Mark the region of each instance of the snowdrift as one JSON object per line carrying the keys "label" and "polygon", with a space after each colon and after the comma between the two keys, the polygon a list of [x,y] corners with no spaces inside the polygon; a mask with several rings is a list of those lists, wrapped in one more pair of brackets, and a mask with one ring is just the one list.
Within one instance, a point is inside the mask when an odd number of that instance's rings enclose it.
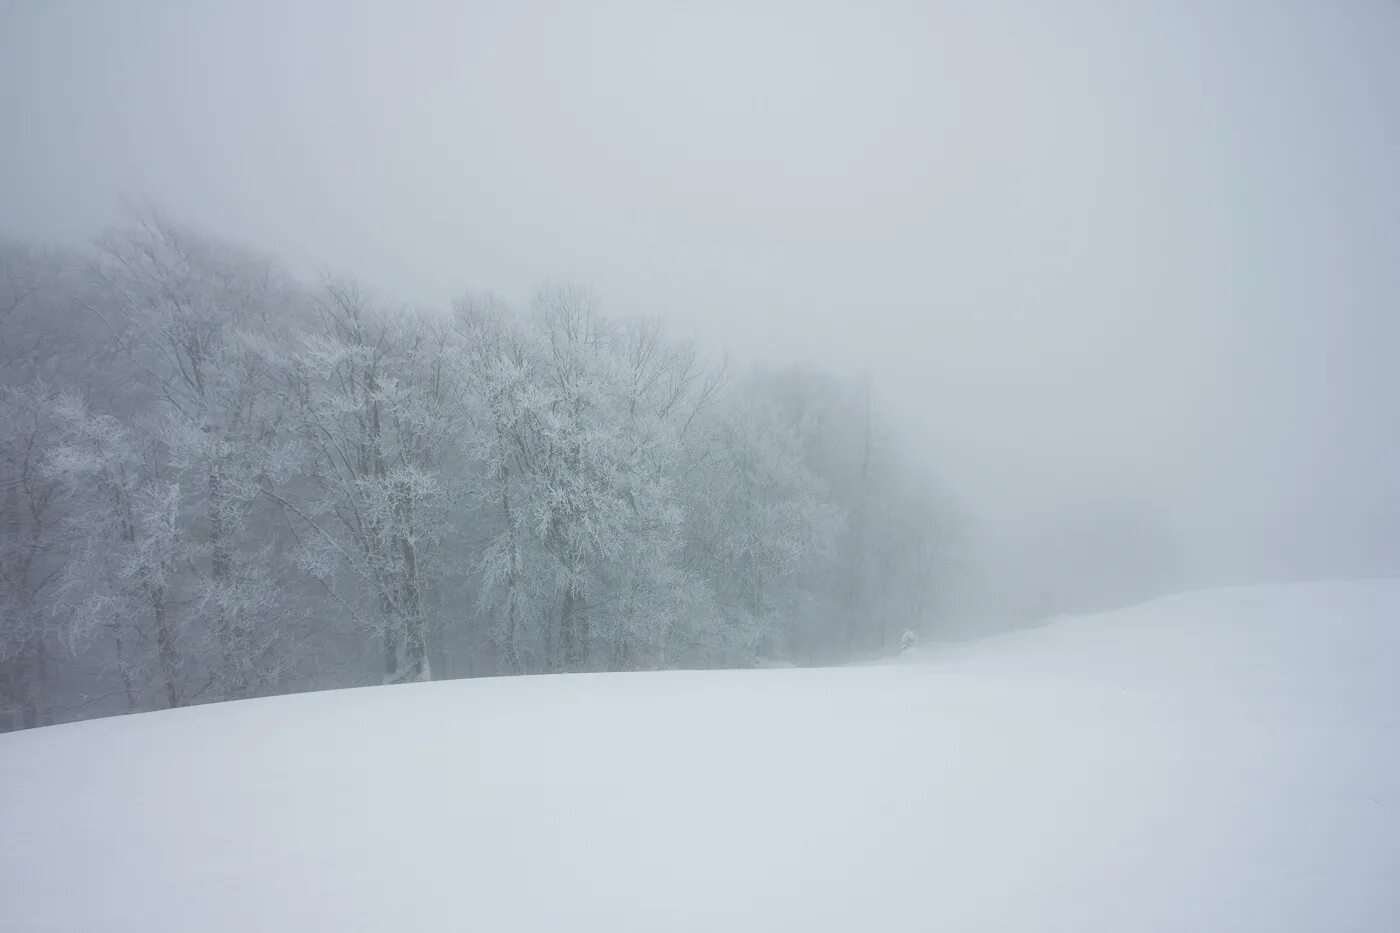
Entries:
{"label": "snowdrift", "polygon": [[1109,614],[1060,619],[1033,631],[923,652],[920,662],[853,668],[511,678],[330,692],[123,717],[0,736],[0,929],[17,931],[598,930],[1396,931],[1400,921],[1400,581],[1218,590],[1180,596]]}

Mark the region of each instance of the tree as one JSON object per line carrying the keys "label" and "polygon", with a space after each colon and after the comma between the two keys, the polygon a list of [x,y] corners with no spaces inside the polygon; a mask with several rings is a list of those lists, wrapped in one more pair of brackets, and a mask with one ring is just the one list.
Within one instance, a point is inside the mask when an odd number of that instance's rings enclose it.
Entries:
{"label": "tree", "polygon": [[93,414],[84,402],[70,394],[59,399],[54,410],[61,432],[46,465],[49,476],[73,490],[73,506],[67,521],[75,545],[63,573],[58,596],[59,606],[67,611],[69,643],[75,647],[101,638],[110,644],[113,663],[123,683],[129,711],[144,707],[148,690],[157,692],[157,701],[169,707],[183,706],[194,698],[178,612],[186,597],[179,589],[184,542],[179,527],[180,487],[162,473],[153,444],[143,443],[113,417]]}
{"label": "tree", "polygon": [[[316,492],[305,509],[272,492],[291,517],[305,526],[303,565],[381,639],[385,682],[430,680],[428,588],[437,573],[434,550],[448,532],[460,491],[447,475],[450,451],[459,443],[465,408],[446,324],[420,315],[386,313],[350,281],[332,280],[318,303],[318,330],[301,338],[289,366],[305,470]],[[341,595],[341,583],[348,584],[352,592]]]}
{"label": "tree", "polygon": [[712,614],[700,608],[704,587],[680,565],[683,517],[676,482],[682,459],[681,437],[696,411],[713,400],[717,374],[708,374],[690,346],[668,341],[655,321],[612,322],[598,313],[591,295],[578,288],[550,288],[537,293],[532,314],[519,320],[483,303],[463,302],[457,310],[461,326],[471,333],[469,360],[473,395],[481,400],[481,431],[476,436],[475,459],[487,481],[482,503],[497,506],[481,561],[483,612],[499,611],[493,627],[509,670],[660,666],[691,619]]}
{"label": "tree", "polygon": [[651,319],[609,319],[584,288],[545,287],[523,314],[494,301],[463,300],[450,317],[389,307],[344,278],[306,292],[266,258],[137,207],[85,253],[0,239],[0,707],[17,727],[73,715],[120,696],[130,710],[362,682],[369,667],[387,682],[425,680],[434,674],[598,670],[751,663],[762,657],[826,661],[878,648],[903,629],[919,630],[934,603],[942,508],[868,387],[813,370],[761,371],[737,383]]}
{"label": "tree", "polygon": [[472,490],[480,514],[493,522],[475,562],[480,581],[478,611],[487,617],[497,610],[494,624],[489,625],[491,639],[508,672],[524,673],[545,667],[542,608],[549,589],[541,584],[549,576],[544,554],[537,548],[525,514],[537,449],[533,429],[538,398],[535,387],[537,356],[524,333],[508,310],[494,302],[467,299],[457,304],[456,319],[466,379],[478,429],[468,435],[466,449],[478,478]]}
{"label": "tree", "polygon": [[11,713],[18,728],[41,725],[45,718],[42,705],[46,697],[53,653],[53,641],[48,625],[47,598],[58,573],[59,520],[63,483],[44,467],[57,430],[54,414],[54,396],[47,386],[41,383],[26,389],[0,389],[0,714]]}
{"label": "tree", "polygon": [[828,565],[842,521],[841,512],[830,502],[822,482],[804,465],[798,435],[784,422],[770,399],[752,382],[708,424],[698,440],[708,454],[689,485],[687,544],[688,559],[707,579],[725,614],[731,658],[746,658],[783,650],[782,638],[790,632],[807,602],[801,580]]}
{"label": "tree", "polygon": [[278,331],[271,318],[292,305],[293,289],[267,259],[172,223],[153,208],[129,209],[125,226],[108,231],[100,240],[96,276],[113,311],[89,308],[129,353],[150,404],[155,407],[148,425],[181,495],[181,532],[194,576],[189,611],[193,628],[211,639],[201,650],[211,675],[210,696],[243,697],[269,688],[286,674],[292,641],[285,628],[292,613],[279,611],[279,585],[265,546],[249,523],[271,463],[278,457],[279,431],[286,412],[281,398],[266,386],[265,347]]}

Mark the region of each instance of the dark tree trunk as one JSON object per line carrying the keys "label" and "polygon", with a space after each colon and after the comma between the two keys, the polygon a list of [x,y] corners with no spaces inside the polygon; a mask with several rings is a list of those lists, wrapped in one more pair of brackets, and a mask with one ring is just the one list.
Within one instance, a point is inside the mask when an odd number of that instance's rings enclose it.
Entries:
{"label": "dark tree trunk", "polygon": [[158,659],[164,683],[168,707],[173,708],[181,706],[182,701],[178,687],[178,663],[173,634],[168,623],[163,598],[163,592],[159,589],[153,589],[150,595],[156,631]]}
{"label": "dark tree trunk", "polygon": [[387,682],[396,678],[398,673],[398,653],[397,636],[392,628],[386,628],[383,639],[384,677]]}

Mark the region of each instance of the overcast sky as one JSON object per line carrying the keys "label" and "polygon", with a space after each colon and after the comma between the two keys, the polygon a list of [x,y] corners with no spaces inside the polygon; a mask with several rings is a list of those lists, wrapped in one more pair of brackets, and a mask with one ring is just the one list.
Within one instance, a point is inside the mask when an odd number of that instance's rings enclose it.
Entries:
{"label": "overcast sky", "polygon": [[929,461],[982,522],[1029,549],[1056,550],[1068,512],[1134,509],[1171,529],[1201,579],[1400,572],[1400,4],[1392,2],[1024,3],[421,3],[0,0],[0,229],[17,236],[80,240],[111,219],[120,195],[152,198],[179,217],[280,255],[299,271],[352,270],[388,296],[441,305],[468,288],[521,298],[545,278],[590,283],[612,311],[654,313],[704,340],[775,360],[814,359],[855,374],[867,366]]}

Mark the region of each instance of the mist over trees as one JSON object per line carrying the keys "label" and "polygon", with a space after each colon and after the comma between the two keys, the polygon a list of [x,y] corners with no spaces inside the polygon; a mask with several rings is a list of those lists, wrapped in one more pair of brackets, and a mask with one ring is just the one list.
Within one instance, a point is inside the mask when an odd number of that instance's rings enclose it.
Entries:
{"label": "mist over trees", "polygon": [[926,628],[937,614],[947,519],[923,466],[907,456],[864,381],[803,368],[774,371],[710,358],[654,321],[611,318],[586,288],[543,287],[523,309],[475,295],[431,312],[390,305],[348,277],[302,284],[270,260],[141,207],[82,252],[0,239],[0,729],[311,688],[500,674],[833,662],[896,650],[904,630]]}

